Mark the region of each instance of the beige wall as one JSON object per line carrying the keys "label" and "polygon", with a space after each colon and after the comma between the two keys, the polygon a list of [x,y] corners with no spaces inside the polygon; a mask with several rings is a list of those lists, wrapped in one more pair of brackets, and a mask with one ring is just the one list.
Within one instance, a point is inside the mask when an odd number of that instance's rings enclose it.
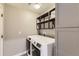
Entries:
{"label": "beige wall", "polygon": [[43,29],[39,32],[42,34],[44,34],[54,38],[55,36],[55,29],[45,29],[47,30]]}
{"label": "beige wall", "polygon": [[[5,38],[25,38],[27,35],[32,34],[37,34],[36,27],[36,20],[37,14],[34,13],[30,11],[24,10],[23,9],[21,10],[17,8],[7,5],[5,9],[5,24],[4,22],[5,26],[5,35],[6,33]],[[21,33],[20,34],[20,32],[21,32]]]}
{"label": "beige wall", "polygon": [[4,29],[4,55],[14,55],[25,51],[26,47],[25,46],[25,40],[26,36],[34,34],[37,34],[36,25],[36,20],[37,14],[34,13],[28,10],[16,8],[16,7],[8,5],[5,5],[5,14]]}

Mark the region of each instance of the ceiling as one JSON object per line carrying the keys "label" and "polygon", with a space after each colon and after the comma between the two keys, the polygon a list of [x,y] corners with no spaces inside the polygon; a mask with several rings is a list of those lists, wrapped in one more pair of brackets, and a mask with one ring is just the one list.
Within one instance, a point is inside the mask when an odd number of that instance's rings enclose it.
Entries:
{"label": "ceiling", "polygon": [[[39,9],[35,9],[32,5],[29,5],[29,3],[10,3],[8,4],[19,8],[26,9],[27,9],[36,13],[41,14],[50,9],[54,8],[55,6],[55,4],[53,3],[40,3],[41,7]],[[32,2],[32,4],[33,4],[33,3]]]}

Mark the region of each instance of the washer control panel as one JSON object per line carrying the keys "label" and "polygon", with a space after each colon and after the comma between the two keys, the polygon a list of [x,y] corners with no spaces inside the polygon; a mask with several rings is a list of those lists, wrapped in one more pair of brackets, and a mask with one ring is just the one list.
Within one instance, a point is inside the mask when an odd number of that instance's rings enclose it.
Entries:
{"label": "washer control panel", "polygon": [[36,46],[40,48],[41,46],[41,44],[37,43]]}

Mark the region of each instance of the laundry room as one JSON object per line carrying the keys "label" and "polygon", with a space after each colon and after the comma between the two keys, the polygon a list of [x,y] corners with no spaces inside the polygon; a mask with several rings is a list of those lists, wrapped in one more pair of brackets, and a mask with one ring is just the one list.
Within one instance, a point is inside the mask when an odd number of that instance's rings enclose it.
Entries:
{"label": "laundry room", "polygon": [[55,42],[55,3],[5,3],[3,4],[4,3],[0,4],[0,7],[3,7],[1,8],[0,9],[2,11],[0,11],[2,19],[3,19],[2,21],[3,25],[2,23],[2,28],[3,30],[1,35],[2,43],[4,45],[0,46],[0,47],[2,50],[0,55],[7,56],[54,56],[55,54],[55,44],[54,46]]}
{"label": "laundry room", "polygon": [[0,56],[78,56],[79,54],[79,4],[68,3],[64,4],[66,3],[0,3]]}

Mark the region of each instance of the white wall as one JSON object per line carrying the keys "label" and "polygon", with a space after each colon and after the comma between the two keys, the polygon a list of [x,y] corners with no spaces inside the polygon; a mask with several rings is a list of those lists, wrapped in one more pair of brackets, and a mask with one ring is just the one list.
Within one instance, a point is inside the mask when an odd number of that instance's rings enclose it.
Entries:
{"label": "white wall", "polygon": [[14,55],[25,51],[26,49],[26,45],[25,47],[26,41],[25,40],[26,36],[34,34],[37,34],[36,25],[36,20],[37,14],[34,13],[28,10],[16,8],[17,7],[11,6],[6,4],[5,7],[5,14],[4,29],[4,55],[7,55],[5,56],[10,55]]}

